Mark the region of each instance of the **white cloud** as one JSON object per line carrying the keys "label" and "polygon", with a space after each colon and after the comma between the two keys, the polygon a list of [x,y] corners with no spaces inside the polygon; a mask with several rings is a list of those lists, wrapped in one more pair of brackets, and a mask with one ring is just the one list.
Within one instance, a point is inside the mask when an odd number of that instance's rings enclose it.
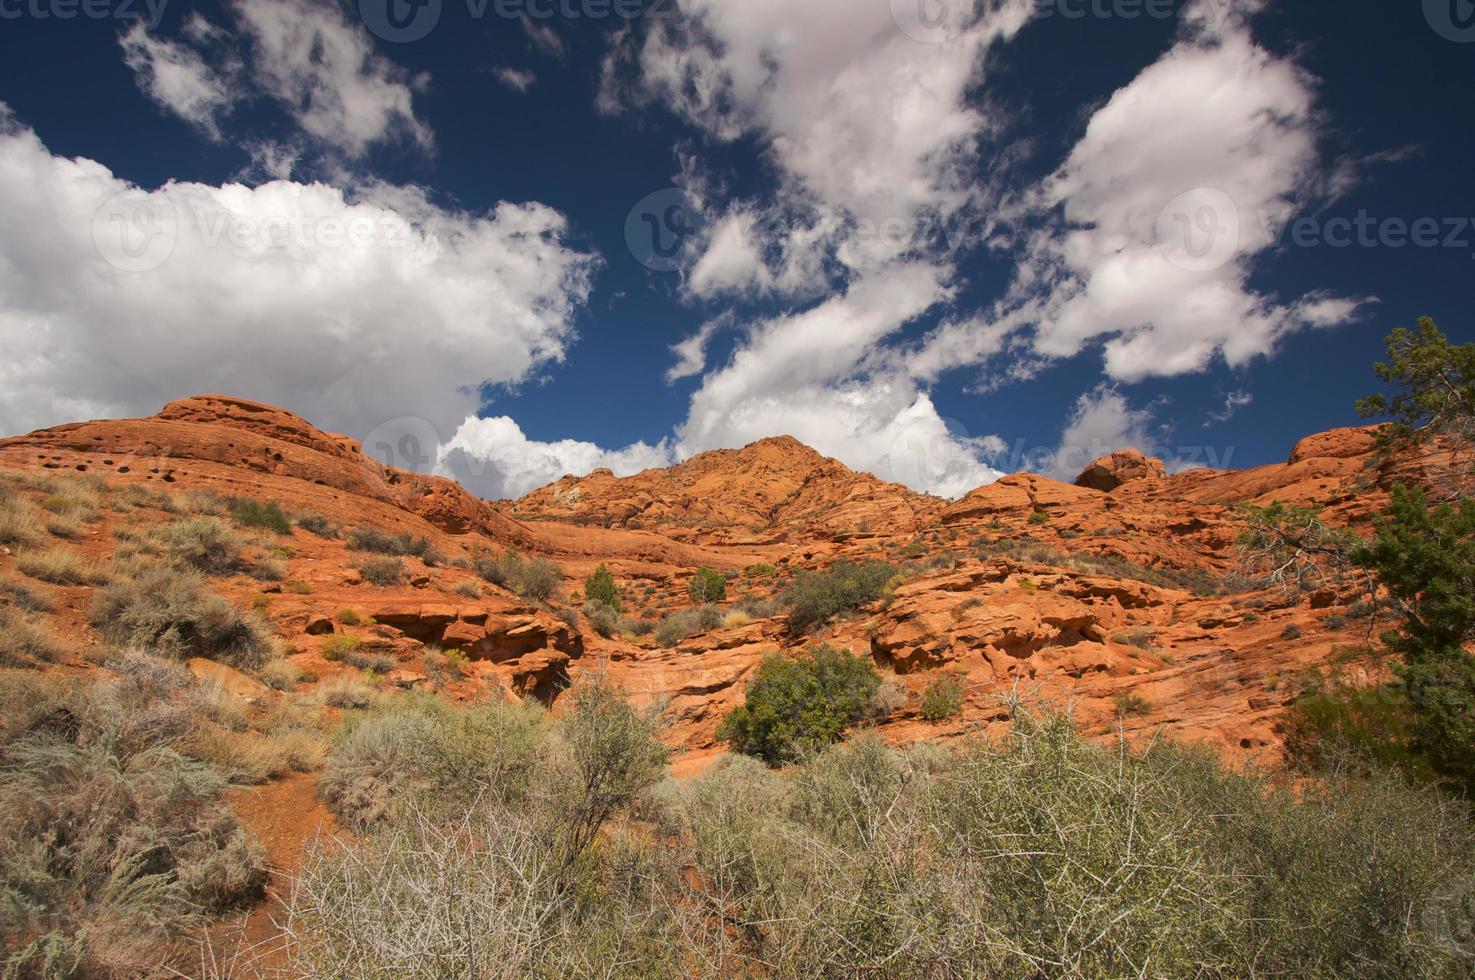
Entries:
{"label": "white cloud", "polygon": [[666,441],[654,447],[642,442],[617,450],[605,450],[592,443],[566,439],[554,443],[529,440],[515,421],[508,417],[468,418],[440,450],[437,470],[455,479],[473,493],[486,498],[516,498],[567,475],[583,476],[599,468],[611,469],[617,476],[629,476],[649,468],[668,466],[675,462]]}
{"label": "white cloud", "polygon": [[[632,98],[656,98],[716,139],[729,140],[756,133],[779,169],[780,187],[761,219],[772,239],[756,249],[735,247],[730,233],[733,221],[753,222],[755,215],[732,215],[712,226],[711,250],[690,284],[700,295],[747,285],[760,293],[776,287],[813,291],[813,277],[791,274],[797,269],[813,272],[831,264],[842,279],[871,272],[925,248],[923,227],[952,217],[975,198],[967,172],[990,121],[969,99],[986,53],[997,41],[1011,37],[1029,20],[1033,6],[1028,0],[973,0],[942,5],[950,27],[942,43],[925,43],[901,30],[888,3],[818,0],[798,5],[781,0],[751,0],[742,4],[689,0],[680,5],[681,15],[653,21],[630,55],[637,77]],[[616,103],[617,65],[607,65],[601,106]],[[765,275],[758,262],[776,264]],[[881,233],[890,224],[901,233]]]}
{"label": "white cloud", "polygon": [[194,47],[161,38],[149,32],[142,20],[118,37],[125,62],[134,72],[140,88],[161,106],[170,110],[217,142],[223,139],[219,123],[230,111],[238,96],[241,65],[234,53],[220,49],[221,32],[195,13],[186,24],[184,33],[198,45],[213,50],[215,65],[208,64],[204,55]]}
{"label": "white cloud", "polygon": [[494,68],[493,73],[500,82],[509,88],[520,93],[524,93],[530,90],[537,80],[533,72],[508,66]]}
{"label": "white cloud", "polygon": [[1172,49],[1098,108],[1067,160],[1030,202],[1036,212],[1064,214],[1031,237],[1013,289],[1013,301],[997,322],[1035,325],[1034,350],[1050,358],[1071,357],[1091,343],[1102,343],[1107,375],[1123,381],[1201,371],[1219,357],[1233,367],[1272,352],[1283,335],[1306,326],[1331,326],[1350,318],[1361,301],[1317,295],[1312,302],[1282,303],[1249,287],[1254,260],[1274,246],[1274,221],[1325,192],[1314,81],[1287,59],[1274,56],[1253,41],[1244,13],[1260,4],[1201,2],[1186,11],[1183,34]]}
{"label": "white cloud", "polygon": [[424,77],[411,77],[406,71],[375,52],[372,40],[361,25],[350,22],[336,6],[312,3],[308,0],[238,0],[234,8],[242,30],[251,38],[252,77],[257,85],[284,106],[304,132],[354,158],[363,156],[371,145],[404,136],[428,151],[434,142],[430,131],[414,114],[413,93],[428,84]]}
{"label": "white cloud", "polygon": [[706,368],[706,347],[712,335],[729,322],[730,318],[725,316],[707,322],[694,334],[671,346],[671,351],[677,355],[677,361],[667,372],[665,380],[669,383],[701,374]]}
{"label": "white cloud", "polygon": [[1226,422],[1236,414],[1239,409],[1252,404],[1254,395],[1247,391],[1231,391],[1225,397],[1222,410],[1210,413],[1204,424],[1205,428]]}
{"label": "white cloud", "polygon": [[12,433],[80,418],[149,415],[170,399],[202,391],[219,391],[284,405],[324,427],[362,437],[388,419],[416,417],[421,428],[446,435],[479,407],[479,385],[518,382],[540,366],[560,360],[573,335],[572,318],[587,297],[596,260],[566,245],[567,220],[546,205],[502,203],[486,214],[439,209],[416,189],[373,187],[351,199],[334,186],[279,181],[256,187],[173,182],[151,192],[133,188],[93,160],[54,157],[32,131],[10,122],[0,130],[0,323],[0,431]]}

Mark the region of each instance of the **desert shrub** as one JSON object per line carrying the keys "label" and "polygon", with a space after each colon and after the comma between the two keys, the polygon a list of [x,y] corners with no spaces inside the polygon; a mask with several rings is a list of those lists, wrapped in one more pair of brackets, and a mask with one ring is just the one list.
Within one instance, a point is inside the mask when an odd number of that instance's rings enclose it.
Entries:
{"label": "desert shrub", "polygon": [[60,659],[65,650],[56,640],[50,630],[5,607],[0,607],[0,667],[27,667],[42,663],[51,663]]}
{"label": "desert shrub", "polygon": [[705,606],[698,608],[678,611],[665,618],[655,629],[654,634],[658,644],[667,647],[674,646],[682,640],[715,629],[723,623],[723,613],[714,607]]}
{"label": "desert shrub", "polygon": [[495,704],[455,709],[434,696],[408,696],[394,699],[365,714],[352,717],[337,731],[320,786],[321,794],[337,816],[351,827],[366,828],[388,821],[409,806],[426,814],[461,815],[475,803],[508,803],[521,799],[536,768],[547,719],[539,708]]}
{"label": "desert shrub", "polygon": [[469,661],[468,656],[462,651],[454,649],[446,650],[433,646],[427,646],[423,653],[423,663],[427,676],[438,686],[450,681],[460,680],[465,676]]}
{"label": "desert shrub", "polygon": [[228,510],[228,502],[217,494],[208,490],[192,490],[176,498],[177,509],[195,515],[219,517],[225,515]]}
{"label": "desert shrub", "polygon": [[476,582],[467,580],[457,583],[453,589],[454,593],[460,596],[471,599],[479,599],[482,595],[482,591],[480,586]]}
{"label": "desert shrub", "polygon": [[327,637],[320,648],[320,652],[324,659],[330,662],[341,662],[349,655],[357,652],[363,647],[363,639],[355,634],[337,634]]}
{"label": "desert shrub", "polygon": [[77,552],[64,548],[57,547],[41,550],[29,550],[20,555],[16,564],[17,569],[30,577],[56,585],[79,586],[95,584],[102,576],[98,569]]}
{"label": "desert shrub", "polygon": [[199,657],[218,660],[241,668],[256,669],[269,659],[275,648],[268,626],[258,618],[246,615],[232,604],[206,590],[198,573],[159,565],[137,577],[116,579],[94,597],[90,620],[106,641],[116,646],[155,650],[176,658]]}
{"label": "desert shrub", "polygon": [[403,584],[406,579],[406,571],[401,559],[394,557],[384,557],[367,561],[359,565],[358,569],[364,580],[375,586],[390,587]]}
{"label": "desert shrub", "polygon": [[726,577],[712,568],[702,567],[696,571],[688,585],[688,592],[693,602],[702,605],[718,604],[726,599]]}
{"label": "desert shrub", "polygon": [[779,614],[784,608],[783,603],[777,599],[770,598],[762,599],[750,596],[742,599],[733,607],[748,616],[753,620],[760,620],[770,618]]}
{"label": "desert shrub", "polygon": [[379,693],[374,687],[362,679],[351,675],[342,675],[324,683],[319,692],[319,696],[325,705],[345,709],[364,709],[375,703]]}
{"label": "desert shrub", "polygon": [[1364,773],[1376,770],[1399,771],[1419,781],[1434,778],[1427,760],[1417,751],[1409,702],[1405,693],[1399,685],[1358,686],[1345,683],[1338,677],[1324,678],[1318,671],[1307,679],[1306,689],[1286,711],[1278,725],[1285,742],[1288,761],[1307,771],[1349,770]]}
{"label": "desert shrub", "polygon": [[1041,511],[1034,511],[1028,520],[1031,525],[1041,525],[1051,522],[1051,517],[1047,512]]}
{"label": "desert shrub", "polygon": [[1113,697],[1113,703],[1119,718],[1126,718],[1148,714],[1151,710],[1152,706],[1150,702],[1138,695],[1130,693],[1124,693]]}
{"label": "desert shrub", "polygon": [[[246,573],[252,578],[264,582],[279,582],[285,579],[289,571],[288,565],[280,559],[272,558],[267,558],[251,562],[245,569]],[[305,585],[305,583],[298,583],[298,585]]]}
{"label": "desert shrub", "polygon": [[408,533],[390,533],[367,527],[358,527],[349,532],[345,540],[350,550],[363,551],[396,557],[409,556],[420,557],[429,566],[445,560],[428,538],[412,536]]}
{"label": "desert shrub", "polygon": [[772,564],[766,563],[757,563],[745,569],[745,575],[750,578],[759,578],[768,577],[776,574],[777,569]]}
{"label": "desert shrub", "polygon": [[346,608],[339,611],[336,616],[337,621],[342,624],[348,626],[359,626],[372,624],[370,618],[363,615],[353,608]]}
{"label": "desert shrub", "polygon": [[76,517],[70,514],[52,514],[45,519],[45,525],[49,533],[55,537],[75,541],[82,538],[86,525]]}
{"label": "desert shrub", "polygon": [[267,662],[258,669],[257,675],[261,681],[274,690],[286,692],[294,690],[303,678],[304,674],[301,668],[293,662],[284,658],[277,658]]}
{"label": "desert shrub", "polygon": [[870,661],[820,644],[793,658],[775,654],[766,655],[745,691],[745,703],[722,721],[717,737],[731,744],[734,750],[776,764],[795,761],[805,754],[837,740],[848,726],[861,719],[881,681]]}
{"label": "desert shrub", "polygon": [[45,532],[40,518],[32,504],[18,495],[5,489],[0,495],[0,545],[15,547],[30,545],[41,539]]}
{"label": "desert shrub", "polygon": [[618,610],[599,602],[589,601],[583,607],[583,613],[597,634],[607,638],[615,636],[623,631],[625,622],[624,618]]}
{"label": "desert shrub", "polygon": [[1323,625],[1327,630],[1336,631],[1344,629],[1347,625],[1348,620],[1344,615],[1334,614],[1325,619]]}
{"label": "desert shrub", "polygon": [[921,712],[924,719],[930,722],[938,722],[952,717],[961,712],[967,689],[967,678],[961,674],[949,673],[942,675],[930,682],[923,692],[921,704]]}
{"label": "desert shrub", "polygon": [[1292,623],[1285,626],[1280,635],[1282,639],[1292,640],[1302,638],[1304,630],[1297,624]]}
{"label": "desert shrub", "polygon": [[332,540],[339,538],[340,532],[339,526],[323,515],[314,513],[299,516],[296,522],[298,527],[321,538]]}
{"label": "desert shrub", "polygon": [[619,591],[612,574],[605,563],[601,563],[585,580],[584,588],[586,602],[602,605],[617,614],[623,611]]}
{"label": "desert shrub", "polygon": [[244,568],[243,542],[226,524],[214,517],[200,517],[165,526],[157,533],[165,545],[169,559],[209,575],[231,575]]}
{"label": "desert shrub", "polygon": [[787,597],[789,627],[796,632],[802,632],[840,613],[852,610],[880,598],[897,570],[891,564],[878,561],[853,562],[838,561],[828,571],[804,573],[798,576]]}
{"label": "desert shrub", "polygon": [[751,625],[753,620],[750,614],[740,609],[735,609],[728,612],[724,617],[722,624],[722,628],[739,628]]}
{"label": "desert shrub", "polygon": [[[166,964],[168,942],[209,915],[242,906],[261,897],[266,877],[260,853],[221,798],[227,782],[211,768],[183,757],[157,736],[134,741],[121,737],[117,724],[137,724],[138,671],[113,684],[50,694],[51,709],[28,726],[25,734],[0,748],[0,909],[7,976],[131,976],[154,972]],[[132,694],[113,692],[112,686],[132,686]]]}
{"label": "desert shrub", "polygon": [[509,550],[500,558],[493,556],[483,556],[476,561],[476,570],[486,581],[508,589],[527,599],[538,602],[548,602],[557,595],[563,577],[557,565],[540,557],[528,561],[515,551]]}
{"label": "desert shrub", "polygon": [[1153,631],[1144,629],[1131,632],[1112,635],[1111,641],[1145,650],[1153,649],[1156,637]]}
{"label": "desert shrub", "polygon": [[286,535],[291,534],[292,522],[276,501],[263,502],[249,497],[235,500],[230,504],[229,511],[231,519],[240,526],[263,529],[279,534]]}
{"label": "desert shrub", "polygon": [[0,601],[6,602],[18,609],[31,612],[46,612],[52,610],[52,604],[49,598],[40,594],[32,587],[26,583],[6,575],[0,574]]}

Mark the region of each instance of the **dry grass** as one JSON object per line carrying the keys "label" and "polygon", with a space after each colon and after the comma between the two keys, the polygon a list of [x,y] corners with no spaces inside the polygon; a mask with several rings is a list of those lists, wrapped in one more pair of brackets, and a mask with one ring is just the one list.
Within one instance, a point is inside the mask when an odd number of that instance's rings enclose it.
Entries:
{"label": "dry grass", "polygon": [[41,550],[28,550],[17,559],[17,567],[22,573],[38,580],[58,585],[81,586],[97,584],[105,580],[105,575],[93,564],[71,549],[60,547],[54,547]]}
{"label": "dry grass", "polygon": [[362,679],[352,675],[341,675],[321,685],[319,692],[319,697],[324,705],[345,709],[364,709],[375,703],[380,696],[378,688]]}
{"label": "dry grass", "polygon": [[57,642],[49,629],[5,607],[0,607],[0,667],[29,667],[44,663],[54,663],[62,657],[66,650]]}
{"label": "dry grass", "polygon": [[258,678],[269,687],[275,690],[285,692],[294,690],[301,682],[304,675],[303,670],[295,663],[286,659],[277,659],[266,662],[257,672]]}
{"label": "dry grass", "polygon": [[0,488],[0,544],[12,547],[24,547],[35,543],[45,536],[45,529],[35,507],[28,501],[8,490]]}

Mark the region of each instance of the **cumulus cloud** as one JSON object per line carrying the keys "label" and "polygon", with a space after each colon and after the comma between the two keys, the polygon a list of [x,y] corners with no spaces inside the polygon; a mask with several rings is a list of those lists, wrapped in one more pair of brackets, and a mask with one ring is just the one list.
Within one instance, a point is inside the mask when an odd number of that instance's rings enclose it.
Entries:
{"label": "cumulus cloud", "polygon": [[312,3],[307,0],[238,0],[235,10],[242,29],[251,39],[252,76],[256,84],[285,107],[306,133],[352,157],[361,157],[373,144],[404,136],[427,150],[434,144],[431,132],[414,114],[413,93],[428,83],[424,77],[415,77],[376,53],[370,37],[361,25],[349,22],[336,6]]}
{"label": "cumulus cloud", "polygon": [[677,356],[677,362],[667,371],[666,380],[669,384],[688,377],[699,375],[705,370],[707,344],[714,333],[729,321],[730,317],[720,317],[706,323],[695,333],[671,347],[672,352]]}
{"label": "cumulus cloud", "polygon": [[0,432],[14,433],[76,419],[152,414],[164,400],[210,389],[281,404],[325,427],[362,437],[394,419],[446,436],[479,407],[482,385],[517,383],[540,366],[560,360],[573,336],[572,317],[587,298],[596,259],[569,247],[564,216],[543,204],[501,204],[482,214],[439,208],[414,188],[370,187],[351,196],[333,186],[278,181],[255,187],[172,182],[152,191],[133,187],[97,162],[53,156],[33,132],[10,121],[0,129],[0,310]]}
{"label": "cumulus cloud", "polygon": [[264,96],[272,99],[288,113],[305,135],[322,147],[350,159],[362,158],[373,145],[404,139],[429,152],[435,143],[430,129],[414,113],[414,96],[428,85],[428,76],[413,75],[377,53],[367,31],[336,6],[302,0],[235,0],[229,7],[235,32],[212,25],[197,14],[188,18],[177,40],[161,37],[138,25],[120,37],[125,59],[146,94],[217,141],[222,138],[220,123],[239,100]]}
{"label": "cumulus cloud", "polygon": [[515,421],[509,417],[468,418],[439,450],[437,471],[453,478],[473,493],[488,498],[511,498],[523,495],[567,475],[583,476],[599,468],[611,469],[617,476],[628,476],[653,467],[670,466],[674,461],[670,448],[665,441],[655,446],[640,442],[618,450],[605,450],[592,443],[567,439],[555,442],[544,442],[528,439]]}
{"label": "cumulus cloud", "polygon": [[199,15],[192,14],[182,33],[201,49],[210,49],[216,56],[212,65],[197,47],[159,37],[149,32],[142,20],[119,37],[125,62],[134,72],[140,88],[159,105],[173,112],[217,143],[223,138],[220,125],[237,100],[241,63],[232,51],[220,50],[223,33]]}
{"label": "cumulus cloud", "polygon": [[1033,327],[1034,352],[1049,359],[1073,356],[1091,344],[1101,345],[1107,375],[1122,382],[1201,371],[1219,359],[1234,367],[1273,352],[1280,338],[1300,328],[1333,326],[1351,319],[1364,300],[1317,295],[1286,303],[1249,286],[1256,260],[1275,246],[1275,222],[1329,192],[1318,142],[1323,127],[1315,105],[1315,82],[1294,64],[1254,43],[1247,18],[1260,3],[1199,1],[1186,9],[1181,36],[1171,50],[1098,108],[1065,162],[1025,204],[1024,214],[1053,216],[1028,237],[1010,298],[994,312],[993,323],[1011,329]]}

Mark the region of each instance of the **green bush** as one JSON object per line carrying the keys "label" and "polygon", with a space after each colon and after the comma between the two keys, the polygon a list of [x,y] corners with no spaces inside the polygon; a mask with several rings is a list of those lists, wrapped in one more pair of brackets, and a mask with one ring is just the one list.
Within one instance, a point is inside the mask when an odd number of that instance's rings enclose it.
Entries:
{"label": "green bush", "polygon": [[924,719],[930,722],[938,722],[955,716],[962,711],[967,689],[967,678],[963,674],[947,673],[931,681],[924,691],[921,704],[921,712]]}
{"label": "green bush", "polygon": [[746,688],[745,703],[723,720],[717,735],[739,753],[752,755],[774,765],[793,761],[840,738],[846,728],[863,717],[881,680],[869,660],[819,644],[792,658],[773,653],[765,657]]}
{"label": "green bush", "polygon": [[90,620],[106,641],[116,646],[155,650],[175,658],[200,657],[217,660],[246,669],[256,669],[272,657],[274,644],[266,623],[247,615],[231,603],[207,591],[198,573],[158,565],[136,577],[118,577],[94,597]]}
{"label": "green bush", "polygon": [[557,596],[562,579],[561,571],[556,564],[541,558],[526,560],[517,552],[509,549],[503,557],[483,556],[476,561],[476,570],[486,581],[508,589],[525,598],[538,602],[548,602]]}
{"label": "green bush", "polygon": [[263,502],[252,498],[241,498],[230,503],[229,512],[232,521],[241,526],[263,529],[284,535],[291,534],[292,522],[276,501]]}
{"label": "green bush", "polygon": [[297,520],[297,525],[310,533],[322,538],[331,540],[339,538],[340,530],[338,526],[322,514],[307,514],[300,516]]}
{"label": "green bush", "polygon": [[897,571],[893,564],[877,561],[854,562],[838,561],[827,572],[807,572],[798,576],[786,599],[789,610],[788,623],[791,630],[802,633],[838,614],[855,609],[880,598]]}
{"label": "green bush", "polygon": [[345,539],[349,549],[396,557],[411,556],[420,557],[428,565],[438,564],[444,560],[428,538],[412,536],[408,533],[391,533],[368,527],[359,527],[350,531]]}
{"label": "green bush", "polygon": [[1124,693],[1114,697],[1113,701],[1118,717],[1123,719],[1148,714],[1152,708],[1151,703],[1141,696],[1130,693]]}
{"label": "green bush", "polygon": [[609,638],[617,635],[623,631],[625,624],[624,618],[618,610],[599,602],[590,601],[584,604],[582,612],[596,633],[602,637]]}
{"label": "green bush", "polygon": [[619,591],[612,574],[605,563],[601,563],[585,580],[584,589],[586,602],[600,604],[619,615],[623,610]]}
{"label": "green bush", "polygon": [[693,576],[688,587],[688,592],[692,600],[700,605],[712,605],[724,601],[726,596],[726,580],[722,573],[708,567],[700,567]]}

